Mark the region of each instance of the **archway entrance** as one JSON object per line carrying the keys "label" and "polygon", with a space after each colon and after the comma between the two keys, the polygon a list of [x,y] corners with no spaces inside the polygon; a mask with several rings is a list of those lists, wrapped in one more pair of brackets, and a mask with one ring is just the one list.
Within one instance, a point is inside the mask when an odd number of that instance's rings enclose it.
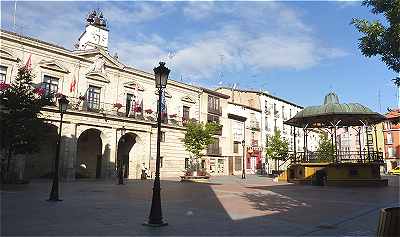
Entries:
{"label": "archway entrance", "polygon": [[123,175],[124,179],[129,177],[129,159],[132,149],[136,142],[136,139],[137,135],[129,133],[127,133],[120,138],[118,143],[117,158],[117,164],[118,170],[120,167],[120,163],[118,162],[122,162],[122,167]]}
{"label": "archway entrance", "polygon": [[45,123],[43,127],[43,132],[40,137],[39,150],[38,152],[28,156],[26,160],[25,171],[25,178],[51,178],[54,171],[54,160],[56,155],[56,151],[58,134],[58,130],[57,126],[53,125],[54,124]]}
{"label": "archway entrance", "polygon": [[102,149],[101,131],[94,129],[88,129],[82,133],[79,137],[77,147],[77,165],[76,178],[101,178],[103,170]]}

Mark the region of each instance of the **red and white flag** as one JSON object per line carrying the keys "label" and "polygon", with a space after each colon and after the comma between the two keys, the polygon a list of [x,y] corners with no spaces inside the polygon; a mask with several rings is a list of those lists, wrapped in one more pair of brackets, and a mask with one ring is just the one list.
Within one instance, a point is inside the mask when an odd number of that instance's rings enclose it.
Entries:
{"label": "red and white flag", "polygon": [[76,79],[74,75],[74,78],[70,85],[70,93],[74,92],[76,88]]}
{"label": "red and white flag", "polygon": [[31,58],[32,54],[30,54],[28,59],[24,67],[26,68],[24,69],[31,70],[32,63],[31,62]]}

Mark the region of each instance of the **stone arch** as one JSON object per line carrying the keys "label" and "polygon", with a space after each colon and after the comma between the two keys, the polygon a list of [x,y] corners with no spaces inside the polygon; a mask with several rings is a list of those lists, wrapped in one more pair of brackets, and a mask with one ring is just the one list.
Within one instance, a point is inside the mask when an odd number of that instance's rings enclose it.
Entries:
{"label": "stone arch", "polygon": [[25,164],[25,170],[24,174],[26,179],[39,178],[51,178],[54,171],[54,162],[56,154],[57,141],[58,137],[58,126],[51,123],[44,123],[43,128],[43,132],[40,136],[39,148],[38,152],[28,155]]}
{"label": "stone arch", "polygon": [[78,138],[77,145],[77,151],[76,174],[76,178],[100,178],[104,177],[106,171],[104,167],[107,161],[104,161],[103,156],[103,152],[104,148],[103,144],[104,138],[104,134],[101,130],[94,128],[90,128],[81,132]]}
{"label": "stone arch", "polygon": [[132,132],[128,132],[122,136],[118,139],[117,152],[117,167],[120,169],[119,162],[122,162],[122,166],[124,178],[128,178],[132,179],[140,177],[141,167],[140,169],[141,163],[145,160],[143,160],[142,156],[144,152],[143,147],[143,141],[140,136],[136,133]]}

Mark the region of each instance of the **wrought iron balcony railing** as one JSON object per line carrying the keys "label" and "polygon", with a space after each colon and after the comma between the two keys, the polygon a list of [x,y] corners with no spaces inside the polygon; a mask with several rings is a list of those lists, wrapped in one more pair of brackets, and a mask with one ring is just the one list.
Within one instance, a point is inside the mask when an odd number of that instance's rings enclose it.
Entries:
{"label": "wrought iron balcony railing", "polygon": [[[157,122],[157,115],[156,111],[152,111],[151,109],[147,109],[143,111],[142,109],[138,109],[134,112],[129,113],[126,105],[119,104],[115,104],[100,102],[96,103],[91,101],[87,101],[79,98],[72,97],[68,97],[69,103],[69,110],[102,114],[104,116],[113,116],[122,117],[151,122]],[[166,114],[162,115],[162,122],[165,124],[169,124],[175,126],[186,126],[190,118],[174,116]],[[58,106],[55,102],[53,106]]]}
{"label": "wrought iron balcony railing", "polygon": [[222,148],[218,146],[216,146],[210,145],[209,147],[208,145],[207,152],[206,154],[212,156],[221,156],[222,154]]}
{"label": "wrought iron balcony railing", "polygon": [[215,108],[211,106],[208,106],[208,112],[213,114],[222,115],[222,109],[221,107]]}
{"label": "wrought iron balcony railing", "polygon": [[291,158],[291,163],[322,163],[326,162],[339,163],[383,163],[384,161],[383,156],[383,152],[371,151],[370,152],[364,151],[340,151],[336,154],[332,154],[330,157],[319,153],[320,152],[313,152],[310,151],[306,152],[297,152],[295,157],[293,152],[289,155]]}

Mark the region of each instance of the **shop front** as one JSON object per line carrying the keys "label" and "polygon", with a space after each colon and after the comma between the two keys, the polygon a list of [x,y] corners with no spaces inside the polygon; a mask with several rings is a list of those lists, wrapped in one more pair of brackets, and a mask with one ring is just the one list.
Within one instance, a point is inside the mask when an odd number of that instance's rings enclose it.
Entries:
{"label": "shop front", "polygon": [[260,147],[248,147],[247,149],[247,153],[246,157],[247,161],[247,172],[253,174],[260,173],[262,168],[262,161],[261,156],[262,148]]}

